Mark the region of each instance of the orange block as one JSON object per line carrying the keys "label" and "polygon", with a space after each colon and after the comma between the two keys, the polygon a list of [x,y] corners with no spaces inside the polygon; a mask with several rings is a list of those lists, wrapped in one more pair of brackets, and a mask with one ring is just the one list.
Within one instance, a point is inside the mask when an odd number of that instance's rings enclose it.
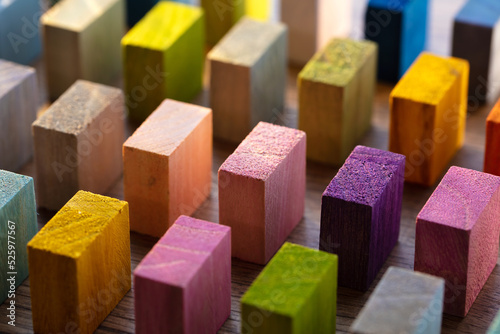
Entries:
{"label": "orange block", "polygon": [[490,113],[487,119],[486,124],[486,140],[485,153],[484,172],[500,176],[500,99]]}

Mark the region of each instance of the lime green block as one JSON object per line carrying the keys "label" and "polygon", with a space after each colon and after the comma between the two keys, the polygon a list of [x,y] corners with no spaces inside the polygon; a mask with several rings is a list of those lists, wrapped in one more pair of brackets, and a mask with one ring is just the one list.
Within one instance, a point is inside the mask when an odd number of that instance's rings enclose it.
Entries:
{"label": "lime green block", "polygon": [[266,21],[270,19],[271,11],[271,0],[245,0],[245,15],[257,20]]}
{"label": "lime green block", "polygon": [[180,101],[190,101],[202,90],[202,76],[203,72],[205,36],[204,27],[204,14],[203,9],[193,6],[166,1],[162,1],[153,7],[144,18],[135,25],[122,39],[122,49],[124,60],[124,85],[127,105],[130,118],[136,121],[142,121],[154,111],[166,97]]}
{"label": "lime green block", "polygon": [[201,5],[205,12],[206,20],[207,44],[213,46],[218,43],[221,38],[229,31],[234,24],[238,22],[241,17],[245,14],[245,0],[201,0]]}
{"label": "lime green block", "polygon": [[241,303],[242,316],[241,321],[241,333],[270,333],[274,334],[285,333],[303,333],[330,334],[335,332],[336,321],[337,278],[338,256],[289,243],[285,243],[268,264],[242,298]]}

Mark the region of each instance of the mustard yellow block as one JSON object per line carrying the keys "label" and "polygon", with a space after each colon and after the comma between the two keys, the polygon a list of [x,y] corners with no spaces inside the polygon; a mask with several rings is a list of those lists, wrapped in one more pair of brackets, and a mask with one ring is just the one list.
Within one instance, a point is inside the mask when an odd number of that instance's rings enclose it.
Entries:
{"label": "mustard yellow block", "polygon": [[390,151],[403,154],[407,157],[405,176],[406,181],[427,186],[433,185],[445,169],[457,150],[462,147],[464,141],[467,107],[467,98],[469,71],[469,62],[458,58],[444,58],[428,53],[422,53],[396,86],[390,94]]}
{"label": "mustard yellow block", "polygon": [[128,203],[111,198],[83,191],[79,191],[39,232],[28,244],[28,256],[33,324],[34,332],[39,333],[58,333],[77,332],[81,334],[93,332],[112,310],[131,287],[130,239],[129,232],[129,216]]}
{"label": "mustard yellow block", "polygon": [[245,0],[245,14],[250,17],[256,20],[266,21],[270,19],[271,13],[271,5],[273,0]]}

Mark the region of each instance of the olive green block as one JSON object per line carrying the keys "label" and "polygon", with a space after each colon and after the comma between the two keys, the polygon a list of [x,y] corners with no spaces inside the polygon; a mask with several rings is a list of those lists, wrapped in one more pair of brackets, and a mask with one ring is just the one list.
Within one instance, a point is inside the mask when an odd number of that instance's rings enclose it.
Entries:
{"label": "olive green block", "polygon": [[209,46],[213,46],[218,43],[227,32],[231,29],[234,24],[238,22],[240,18],[244,16],[246,7],[246,2],[243,0],[200,0],[202,8],[204,9],[206,17],[206,21],[207,43]]}

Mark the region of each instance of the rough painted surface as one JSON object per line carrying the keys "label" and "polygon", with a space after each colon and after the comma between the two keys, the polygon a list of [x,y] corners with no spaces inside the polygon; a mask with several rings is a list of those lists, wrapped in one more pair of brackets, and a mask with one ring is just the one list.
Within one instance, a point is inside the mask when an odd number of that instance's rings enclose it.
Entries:
{"label": "rough painted surface", "polygon": [[459,167],[451,167],[443,179],[417,217],[415,252],[415,270],[442,277],[446,280],[446,298],[444,308],[445,313],[465,317],[496,264],[498,256],[500,231],[500,177]]}
{"label": "rough painted surface", "polygon": [[484,168],[484,172],[500,176],[500,99],[490,113],[487,119],[486,124],[486,138],[485,151]]}
{"label": "rough painted surface", "polygon": [[496,317],[490,326],[487,332],[487,334],[499,334],[500,332],[500,311],[499,311]]}
{"label": "rough painted surface", "polygon": [[231,228],[185,216],[180,216],[172,226],[140,263],[134,272],[135,322],[136,333],[216,333],[229,316],[231,307]]}
{"label": "rough painted surface", "polygon": [[206,41],[209,46],[213,46],[217,44],[240,19],[244,16],[245,12],[246,1],[236,0],[219,0],[217,3],[212,0],[200,0],[201,6],[205,13],[206,19],[205,23],[206,31]]}

